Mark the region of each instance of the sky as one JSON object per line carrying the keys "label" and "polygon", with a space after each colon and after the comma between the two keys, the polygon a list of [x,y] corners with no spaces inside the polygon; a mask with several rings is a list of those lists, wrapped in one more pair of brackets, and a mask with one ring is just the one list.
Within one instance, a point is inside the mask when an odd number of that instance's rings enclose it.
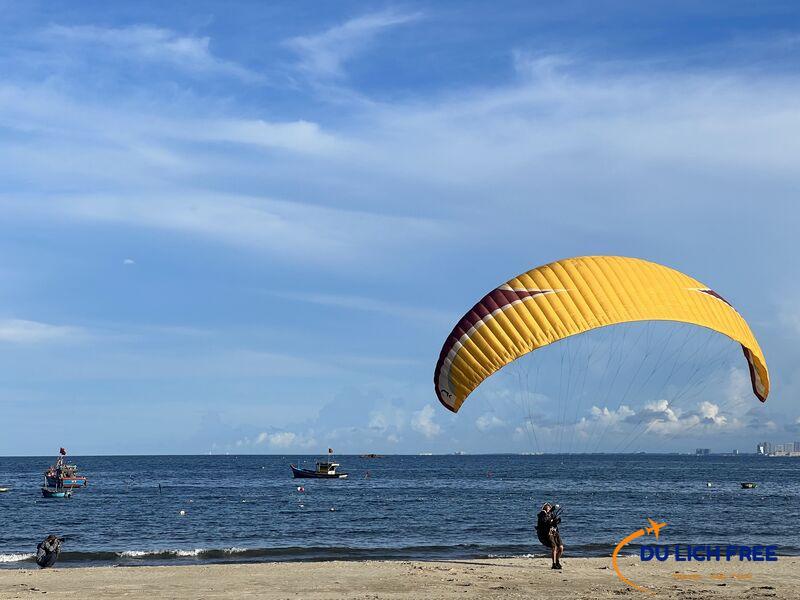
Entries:
{"label": "sky", "polygon": [[588,425],[616,429],[636,415],[661,415],[647,434],[651,449],[691,451],[697,446],[752,451],[757,440],[800,440],[800,287],[797,232],[800,227],[800,10],[793,2],[375,2],[250,2],[0,3],[0,314],[0,455],[51,455],[63,445],[73,454],[229,453],[416,452],[532,452],[523,415],[491,405],[514,393],[510,379],[488,380],[455,416],[441,408],[434,395],[431,377],[442,342],[462,314],[489,289],[534,266],[570,256],[612,254],[645,258],[680,269],[714,288],[740,309],[760,341],[770,368],[774,392],[764,407],[748,396],[744,360],[732,360],[694,404],[678,411],[656,392],[647,401],[586,398],[571,434]]}

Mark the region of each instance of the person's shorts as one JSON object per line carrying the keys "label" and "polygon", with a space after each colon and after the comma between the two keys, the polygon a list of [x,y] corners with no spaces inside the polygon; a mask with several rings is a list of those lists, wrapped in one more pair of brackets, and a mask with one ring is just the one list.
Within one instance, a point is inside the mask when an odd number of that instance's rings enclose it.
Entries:
{"label": "person's shorts", "polygon": [[559,531],[556,527],[551,527],[548,533],[548,537],[549,547],[556,548],[562,546],[562,542]]}

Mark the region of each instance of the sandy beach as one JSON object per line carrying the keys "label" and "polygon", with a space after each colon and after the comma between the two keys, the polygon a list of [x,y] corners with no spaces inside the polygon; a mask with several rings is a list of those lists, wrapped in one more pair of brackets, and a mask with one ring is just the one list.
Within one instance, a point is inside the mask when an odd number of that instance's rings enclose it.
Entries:
{"label": "sandy beach", "polygon": [[[315,599],[399,599],[440,598],[445,599],[498,598],[598,599],[624,596],[645,597],[649,595],[627,587],[618,580],[607,558],[565,560],[565,569],[560,572],[551,570],[546,559],[514,558],[430,562],[408,561],[353,561],[240,564],[163,567],[100,567],[96,568],[0,571],[0,599],[59,598],[98,600],[116,598],[145,599],[277,599],[292,598]],[[620,562],[623,572],[634,581],[650,588],[663,598],[754,598],[795,599],[800,585],[800,557],[783,557],[772,563],[693,564],[677,573],[676,563],[642,564],[637,559],[627,558]]]}

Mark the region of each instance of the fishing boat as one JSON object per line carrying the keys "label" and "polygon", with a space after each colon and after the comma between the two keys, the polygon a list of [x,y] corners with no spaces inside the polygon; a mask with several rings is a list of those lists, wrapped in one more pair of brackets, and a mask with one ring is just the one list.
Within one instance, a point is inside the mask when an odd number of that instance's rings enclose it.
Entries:
{"label": "fishing boat", "polygon": [[740,486],[744,489],[753,489],[757,487],[757,483],[751,482],[742,482]]}
{"label": "fishing boat", "polygon": [[320,460],[316,462],[314,470],[298,467],[293,464],[290,465],[294,478],[340,479],[344,479],[348,477],[348,473],[338,473],[337,469],[340,465],[333,460],[333,450],[329,448],[328,453],[329,457],[328,460]]}
{"label": "fishing boat", "polygon": [[11,488],[5,487],[0,487],[0,493],[4,493],[9,492]]}
{"label": "fishing boat", "polygon": [[84,487],[88,484],[88,479],[84,476],[77,474],[77,465],[70,465],[65,463],[66,451],[64,448],[60,448],[59,455],[56,460],[55,464],[48,468],[45,472],[46,487],[51,488],[63,488],[70,489]]}
{"label": "fishing boat", "polygon": [[41,489],[44,498],[70,498],[72,495],[72,489],[55,488],[44,486]]}

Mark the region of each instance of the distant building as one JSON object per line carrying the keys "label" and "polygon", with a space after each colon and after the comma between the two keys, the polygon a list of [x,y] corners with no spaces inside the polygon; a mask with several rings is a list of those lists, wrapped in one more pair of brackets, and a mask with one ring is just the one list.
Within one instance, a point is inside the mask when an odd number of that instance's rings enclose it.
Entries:
{"label": "distant building", "polygon": [[705,456],[710,455],[710,449],[706,448],[700,448],[696,449],[696,455],[698,455]]}
{"label": "distant building", "polygon": [[769,442],[762,442],[757,445],[757,454],[767,456],[800,456],[800,442],[796,441],[792,442],[779,443],[773,444]]}

